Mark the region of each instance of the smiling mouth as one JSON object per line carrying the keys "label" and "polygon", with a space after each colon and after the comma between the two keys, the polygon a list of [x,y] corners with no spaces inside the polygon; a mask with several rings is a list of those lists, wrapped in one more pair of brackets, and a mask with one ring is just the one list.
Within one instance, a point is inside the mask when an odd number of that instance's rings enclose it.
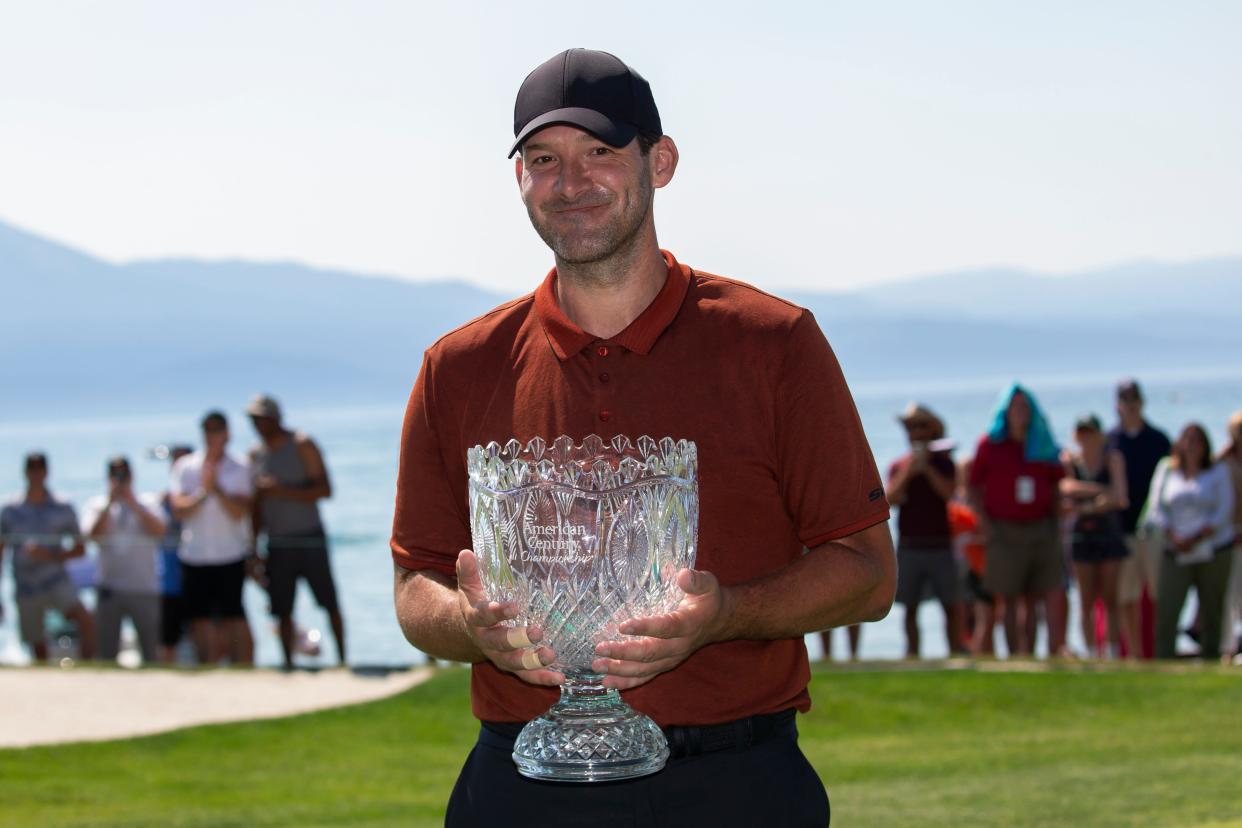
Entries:
{"label": "smiling mouth", "polygon": [[546,212],[553,214],[559,214],[583,212],[607,206],[609,202],[601,202],[592,204],[576,205],[552,209],[547,209]]}

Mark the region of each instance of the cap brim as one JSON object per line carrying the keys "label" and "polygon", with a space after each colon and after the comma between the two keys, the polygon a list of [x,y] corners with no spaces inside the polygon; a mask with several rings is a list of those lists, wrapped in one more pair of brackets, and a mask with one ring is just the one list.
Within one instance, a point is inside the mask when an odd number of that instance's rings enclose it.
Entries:
{"label": "cap brim", "polygon": [[578,107],[570,107],[550,111],[527,123],[518,135],[507,157],[511,158],[528,138],[536,132],[549,126],[560,124],[575,126],[588,132],[613,147],[624,147],[638,134],[637,127],[629,123],[615,121],[595,110]]}

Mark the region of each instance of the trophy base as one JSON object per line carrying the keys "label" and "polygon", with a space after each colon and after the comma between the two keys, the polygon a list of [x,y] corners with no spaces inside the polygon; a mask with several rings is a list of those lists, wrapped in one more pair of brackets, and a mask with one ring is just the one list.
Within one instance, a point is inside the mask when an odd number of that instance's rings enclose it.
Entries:
{"label": "trophy base", "polygon": [[561,689],[561,699],[546,712],[526,725],[515,740],[513,758],[521,775],[538,780],[570,782],[592,782],[630,779],[654,773],[662,769],[669,755],[667,741],[661,729],[648,717],[634,710],[622,701],[618,692],[595,684],[582,684],[569,680]]}

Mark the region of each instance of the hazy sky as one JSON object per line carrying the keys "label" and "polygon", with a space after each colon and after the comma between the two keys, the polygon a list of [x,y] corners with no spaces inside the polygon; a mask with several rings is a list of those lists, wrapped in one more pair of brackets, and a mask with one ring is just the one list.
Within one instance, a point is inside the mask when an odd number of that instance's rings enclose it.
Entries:
{"label": "hazy sky", "polygon": [[457,276],[510,293],[526,292],[550,265],[550,255],[529,227],[505,154],[511,141],[513,96],[529,69],[570,45],[606,49],[636,67],[652,84],[666,129],[682,150],[678,176],[655,200],[661,242],[688,263],[770,287],[835,288],[960,267],[1003,264],[1063,272],[1138,258],[1187,259],[1242,252],[1242,2],[709,2],[537,3],[293,2],[0,2],[0,218],[115,261],[164,256],[283,259],[419,278]]}

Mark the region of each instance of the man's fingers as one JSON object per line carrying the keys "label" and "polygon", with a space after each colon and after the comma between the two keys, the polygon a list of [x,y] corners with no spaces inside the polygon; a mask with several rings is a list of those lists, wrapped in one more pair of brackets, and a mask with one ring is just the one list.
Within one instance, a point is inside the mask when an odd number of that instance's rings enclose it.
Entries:
{"label": "man's fingers", "polygon": [[603,642],[596,647],[595,652],[598,660],[652,664],[672,659],[681,660],[689,653],[683,641],[645,637],[624,641]]}
{"label": "man's fingers", "polygon": [[477,631],[478,641],[482,649],[497,652],[508,652],[528,648],[542,640],[542,630],[537,627],[517,627],[495,626],[494,627]]}
{"label": "man's fingers", "polygon": [[456,562],[456,571],[459,590],[464,593],[472,604],[478,604],[486,601],[481,579],[479,574],[477,558],[471,550],[461,550]]}
{"label": "man's fingers", "polygon": [[537,647],[520,650],[487,653],[493,662],[502,669],[514,673],[522,673],[528,671],[539,671],[551,664],[556,660],[555,652],[547,647]]}
{"label": "man's fingers", "polygon": [[690,569],[683,569],[677,574],[676,583],[686,593],[692,595],[703,595],[717,588],[717,579],[712,573]]}
{"label": "man's fingers", "polygon": [[680,659],[672,658],[663,658],[649,662],[639,661],[622,660],[607,658],[596,658],[591,665],[593,671],[609,676],[620,677],[645,677],[649,678],[661,673],[668,671],[680,663]]}
{"label": "man's fingers", "polygon": [[485,601],[478,604],[466,601],[462,605],[463,617],[469,626],[477,628],[492,628],[515,617],[517,613],[515,606],[510,603],[503,603],[491,601]]}
{"label": "man's fingers", "polygon": [[524,681],[531,684],[543,686],[557,686],[564,683],[565,679],[563,674],[554,670],[544,669],[518,671],[516,675]]}
{"label": "man's fingers", "polygon": [[641,617],[624,622],[617,628],[622,634],[636,636],[646,636],[665,639],[683,636],[687,632],[684,620],[675,615],[668,615]]}

